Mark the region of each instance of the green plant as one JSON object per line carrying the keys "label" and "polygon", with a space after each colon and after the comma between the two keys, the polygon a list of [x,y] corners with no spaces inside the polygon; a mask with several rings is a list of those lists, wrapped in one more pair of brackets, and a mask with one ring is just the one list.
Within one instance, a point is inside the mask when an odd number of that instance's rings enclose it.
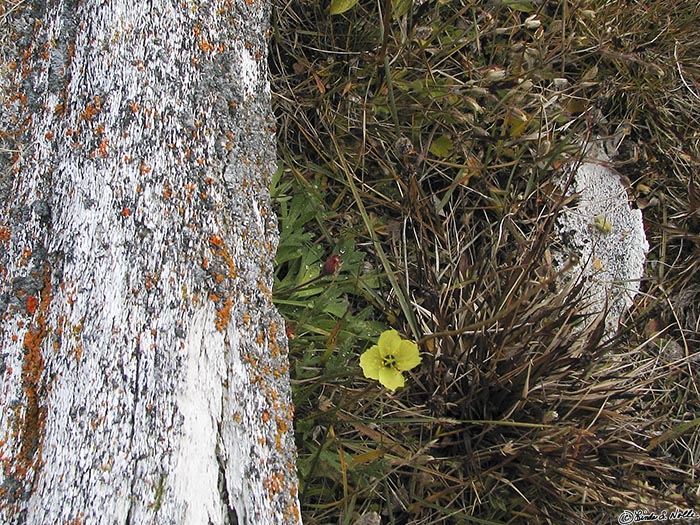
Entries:
{"label": "green plant", "polygon": [[[386,2],[363,0],[333,17],[322,4],[278,3],[272,60],[281,153],[293,194],[315,192],[325,216],[304,224],[312,246],[324,246],[315,262],[317,274],[339,239],[351,239],[377,285],[342,296],[357,306],[348,313],[376,323],[371,337],[358,338],[347,353],[326,350],[324,335],[306,329],[293,343],[295,348],[319,348],[299,359],[293,387],[300,401],[297,425],[306,523],[348,523],[369,510],[379,511],[387,523],[601,523],[634,506],[694,506],[694,459],[700,450],[700,431],[692,414],[700,408],[700,395],[690,363],[698,358],[697,271],[697,170],[700,166],[700,143],[692,132],[700,121],[695,84],[700,75],[692,50],[699,45],[696,5],[678,0],[625,4],[595,0],[479,3],[465,1],[393,3],[389,17]],[[613,163],[629,179],[629,194],[644,211],[652,250],[649,277],[629,319],[607,341],[601,329],[605,311],[589,324],[581,311],[587,299],[580,281],[561,288],[551,260],[552,230],[559,209],[575,204],[552,181],[581,156],[581,141],[596,135],[612,136],[625,129],[628,136]],[[389,327],[414,338],[424,360],[405,387],[392,393],[358,375],[357,358]],[[342,280],[345,263],[337,276],[321,276],[310,287]],[[334,377],[322,359],[324,355],[339,364]],[[609,225],[591,218],[591,226],[604,234]]]}

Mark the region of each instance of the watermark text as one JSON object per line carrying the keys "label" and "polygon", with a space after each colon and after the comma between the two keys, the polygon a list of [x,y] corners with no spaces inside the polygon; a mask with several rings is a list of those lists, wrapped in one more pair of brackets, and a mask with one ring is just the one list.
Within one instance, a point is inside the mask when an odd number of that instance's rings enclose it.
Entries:
{"label": "watermark text", "polygon": [[640,510],[626,510],[621,512],[618,516],[617,520],[620,525],[624,525],[647,522],[675,520],[691,520],[700,519],[700,515],[691,509],[679,510],[681,509],[667,510],[663,510],[658,512],[638,509]]}

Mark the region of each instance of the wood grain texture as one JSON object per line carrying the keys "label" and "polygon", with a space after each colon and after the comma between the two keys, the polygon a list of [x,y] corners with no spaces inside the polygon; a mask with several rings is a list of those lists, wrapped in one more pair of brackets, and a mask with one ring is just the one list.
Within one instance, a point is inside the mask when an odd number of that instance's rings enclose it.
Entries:
{"label": "wood grain texture", "polygon": [[255,0],[197,2],[156,0],[138,4],[124,0],[31,2],[10,19],[12,49],[7,52],[0,122],[3,126],[0,237],[0,310],[0,522],[10,524],[299,524],[291,403],[284,324],[271,302],[272,270],[278,235],[267,189],[276,158],[266,60],[269,4]]}

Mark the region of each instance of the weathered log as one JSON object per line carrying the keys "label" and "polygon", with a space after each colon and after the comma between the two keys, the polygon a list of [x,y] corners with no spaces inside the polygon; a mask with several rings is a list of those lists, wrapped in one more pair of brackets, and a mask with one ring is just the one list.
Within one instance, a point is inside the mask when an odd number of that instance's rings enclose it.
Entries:
{"label": "weathered log", "polygon": [[14,524],[299,524],[286,338],[283,323],[271,301],[272,269],[278,231],[267,188],[275,160],[266,60],[269,5],[263,0],[204,1],[50,0],[25,3],[5,17],[8,32],[3,87],[1,172],[0,263],[2,282],[0,336],[0,523]]}

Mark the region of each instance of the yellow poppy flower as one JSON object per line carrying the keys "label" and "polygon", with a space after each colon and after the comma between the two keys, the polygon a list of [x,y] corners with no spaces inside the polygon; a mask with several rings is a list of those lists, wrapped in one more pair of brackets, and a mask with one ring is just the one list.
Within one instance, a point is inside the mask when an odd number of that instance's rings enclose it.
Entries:
{"label": "yellow poppy flower", "polygon": [[360,356],[360,365],[366,378],[378,380],[384,386],[392,391],[405,385],[405,381],[402,372],[410,370],[418,365],[421,361],[416,343],[401,338],[396,330],[389,330],[382,333],[379,338],[378,344],[371,347]]}

